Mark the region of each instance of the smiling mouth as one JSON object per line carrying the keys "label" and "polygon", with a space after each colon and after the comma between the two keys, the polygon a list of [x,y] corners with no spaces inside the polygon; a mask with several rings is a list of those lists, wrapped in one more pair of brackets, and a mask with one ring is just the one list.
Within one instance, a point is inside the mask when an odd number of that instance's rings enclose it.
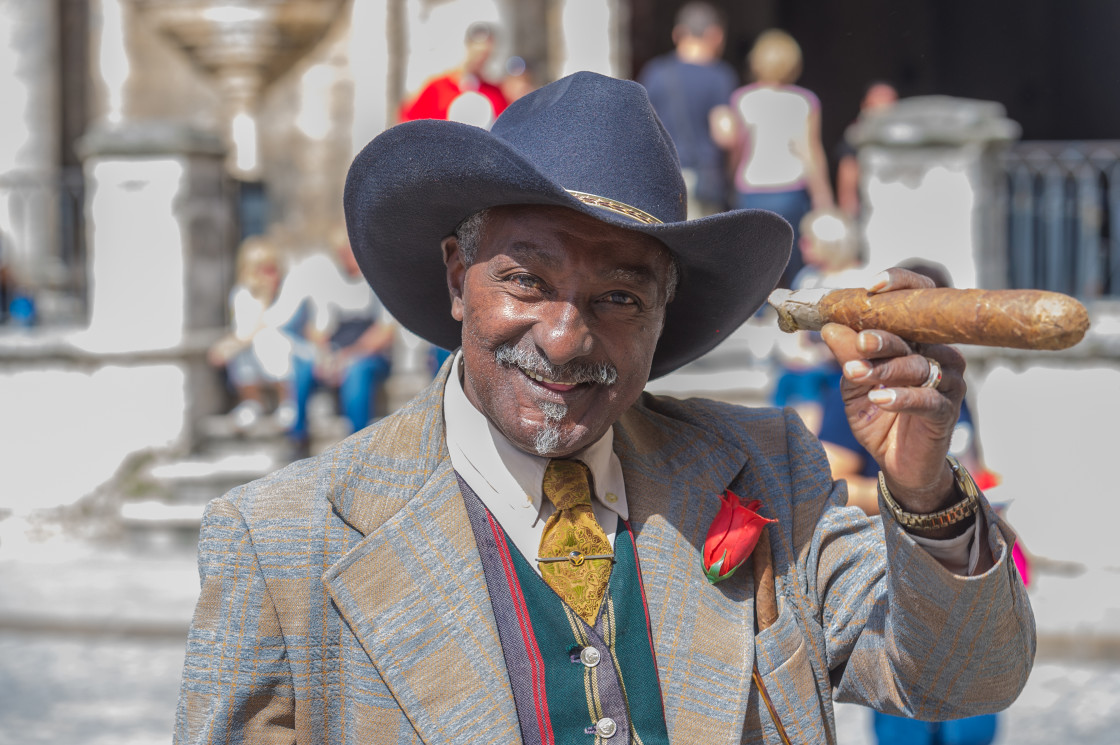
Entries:
{"label": "smiling mouth", "polygon": [[550,390],[562,392],[568,391],[573,389],[582,384],[579,383],[568,383],[552,380],[522,367],[517,368],[528,377]]}

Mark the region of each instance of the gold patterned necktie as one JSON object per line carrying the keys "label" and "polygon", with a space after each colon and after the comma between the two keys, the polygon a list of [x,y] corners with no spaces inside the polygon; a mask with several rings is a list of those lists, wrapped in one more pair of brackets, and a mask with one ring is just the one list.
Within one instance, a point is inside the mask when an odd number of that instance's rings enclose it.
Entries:
{"label": "gold patterned necktie", "polygon": [[580,617],[593,626],[608,585],[613,560],[612,547],[592,511],[588,468],[582,463],[574,460],[554,459],[547,466],[543,481],[543,494],[557,510],[546,522],[541,539],[538,559],[542,576],[549,585]]}

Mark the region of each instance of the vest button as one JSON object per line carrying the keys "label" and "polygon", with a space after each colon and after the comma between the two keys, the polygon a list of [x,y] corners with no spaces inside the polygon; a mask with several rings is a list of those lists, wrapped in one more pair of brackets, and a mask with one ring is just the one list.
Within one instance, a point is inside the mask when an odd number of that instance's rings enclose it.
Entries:
{"label": "vest button", "polygon": [[608,717],[604,717],[596,723],[596,732],[600,737],[609,738],[616,734],[617,726],[614,720]]}
{"label": "vest button", "polygon": [[580,653],[580,660],[587,668],[592,668],[598,665],[601,660],[601,654],[596,648],[588,646],[582,649]]}

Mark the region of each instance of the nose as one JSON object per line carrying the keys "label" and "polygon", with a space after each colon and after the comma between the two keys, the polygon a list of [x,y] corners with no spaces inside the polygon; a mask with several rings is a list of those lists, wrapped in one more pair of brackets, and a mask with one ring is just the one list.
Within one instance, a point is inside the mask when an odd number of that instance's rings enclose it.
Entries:
{"label": "nose", "polygon": [[573,360],[589,355],[594,349],[594,337],[587,311],[581,309],[576,303],[569,300],[557,300],[546,304],[533,328],[533,334],[535,343],[553,365],[562,365]]}

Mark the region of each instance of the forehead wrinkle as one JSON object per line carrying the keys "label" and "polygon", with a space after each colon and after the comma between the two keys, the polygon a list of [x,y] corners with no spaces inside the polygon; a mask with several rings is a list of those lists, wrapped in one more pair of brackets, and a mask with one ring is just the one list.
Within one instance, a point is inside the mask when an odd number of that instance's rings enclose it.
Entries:
{"label": "forehead wrinkle", "polygon": [[503,248],[503,253],[520,262],[531,260],[541,263],[551,268],[560,266],[561,262],[560,257],[546,247],[531,242],[518,240]]}
{"label": "forehead wrinkle", "polygon": [[[564,256],[569,250],[564,244],[574,242],[595,249],[607,249],[615,244],[611,239],[590,239],[579,231],[569,230],[565,225],[550,226],[548,237],[555,238],[559,245],[553,245],[552,241],[538,242],[528,239],[517,239],[502,247],[501,252],[518,262],[536,261],[550,269],[562,268]],[[659,278],[655,268],[645,263],[630,262],[607,270],[603,275],[604,279],[635,284],[657,284],[665,278]],[[672,262],[671,252],[660,241],[656,241],[658,247],[653,251],[667,262]]]}

